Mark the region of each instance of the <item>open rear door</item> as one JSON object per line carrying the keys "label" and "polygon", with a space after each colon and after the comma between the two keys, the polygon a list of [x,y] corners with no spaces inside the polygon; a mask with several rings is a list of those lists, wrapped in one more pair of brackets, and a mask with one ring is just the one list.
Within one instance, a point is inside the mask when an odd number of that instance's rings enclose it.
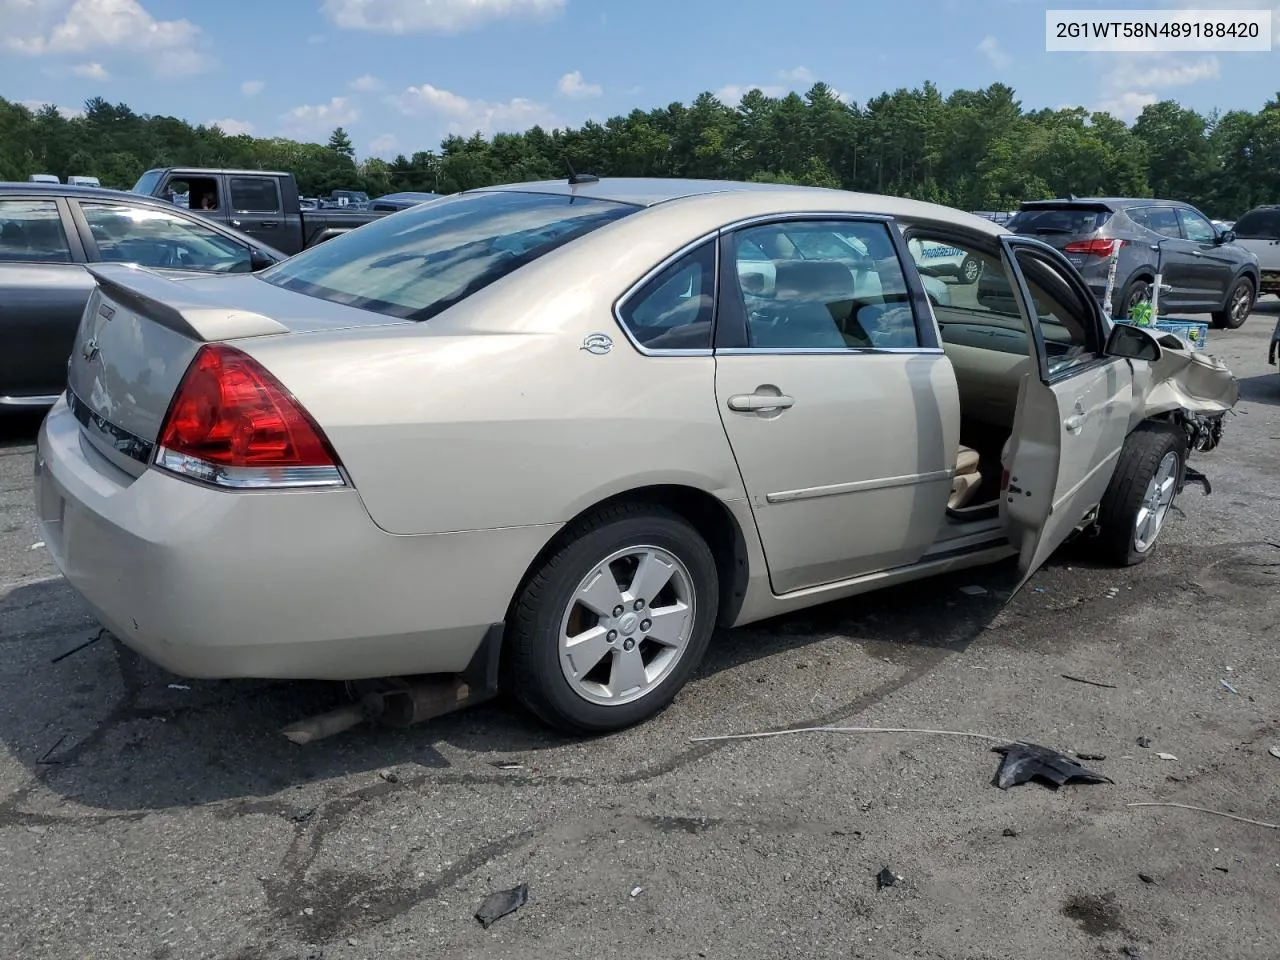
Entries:
{"label": "open rear door", "polygon": [[1002,237],[1007,270],[1011,272],[1015,294],[1028,324],[1033,364],[1021,387],[1013,430],[1005,455],[1006,478],[1000,502],[1001,519],[1010,542],[1019,549],[1023,584],[1100,502],[1109,483],[1126,436],[1132,403],[1132,369],[1128,361],[1105,356],[1106,327],[1096,299],[1064,257],[1051,247],[1028,237]]}

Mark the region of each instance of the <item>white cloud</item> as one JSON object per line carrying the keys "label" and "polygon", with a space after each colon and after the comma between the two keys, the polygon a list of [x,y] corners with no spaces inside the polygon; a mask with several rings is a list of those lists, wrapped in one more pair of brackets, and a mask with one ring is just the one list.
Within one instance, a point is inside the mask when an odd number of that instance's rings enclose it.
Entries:
{"label": "white cloud", "polygon": [[365,93],[371,93],[379,91],[383,89],[383,84],[381,80],[369,74],[365,74],[350,82],[349,87],[355,91]]}
{"label": "white cloud", "polygon": [[[811,70],[803,66],[799,66],[792,69],[778,71],[778,78],[784,83],[778,84],[728,84],[715,91],[716,98],[729,107],[735,107],[739,105],[744,95],[753,89],[760,89],[762,93],[771,98],[781,98],[792,92],[808,92],[819,79]],[[847,103],[852,100],[851,95],[828,85],[833,95],[842,102]]]}
{"label": "white cloud", "polygon": [[376,155],[382,155],[391,153],[397,150],[399,144],[397,138],[391,134],[382,134],[369,143],[369,147],[370,153]]}
{"label": "white cloud", "polygon": [[244,134],[251,134],[254,128],[251,123],[231,118],[225,118],[223,119],[216,119],[207,121],[205,125],[211,127],[216,126],[222,130],[225,135],[232,136],[236,136]]}
{"label": "white cloud", "polygon": [[1120,119],[1130,122],[1138,117],[1146,106],[1156,103],[1159,98],[1153,94],[1132,91],[1128,91],[1102,100],[1097,105],[1097,110],[1107,112]]}
{"label": "white cloud", "polygon": [[810,70],[802,65],[791,70],[785,70],[778,72],[781,78],[797,85],[803,84],[811,86],[816,82],[816,78]]}
{"label": "white cloud", "polygon": [[63,118],[68,119],[78,118],[83,116],[83,110],[56,105],[48,101],[36,100],[23,100],[17,102],[35,114],[48,107],[53,106]]}
{"label": "white cloud", "polygon": [[1094,62],[1109,63],[1109,69],[1102,75],[1101,90],[1096,109],[1105,111],[1127,121],[1135,119],[1145,106],[1155,103],[1164,98],[1158,92],[1166,88],[1183,86],[1221,78],[1221,66],[1217,57],[1212,55],[1189,61],[1184,55],[1159,53],[1129,53],[1114,61],[1108,54],[1095,55]]}
{"label": "white cloud", "polygon": [[297,106],[286,112],[281,118],[289,135],[296,137],[316,137],[330,133],[336,127],[350,125],[359,119],[360,113],[349,98],[334,97],[326,104]]}
{"label": "white cloud", "polygon": [[562,76],[558,83],[558,90],[561,95],[571,99],[582,99],[602,96],[603,90],[599,84],[590,84],[585,82],[581,71],[575,70]]}
{"label": "white cloud", "polygon": [[567,0],[325,0],[321,10],[339,28],[397,34],[422,32],[455,33],[501,19],[553,17],[563,11]]}
{"label": "white cloud", "polygon": [[987,59],[990,64],[998,68],[1007,67],[1011,61],[1009,55],[1002,50],[997,39],[994,35],[988,35],[974,48]]}
{"label": "white cloud", "polygon": [[428,84],[409,87],[399,94],[388,97],[386,101],[407,115],[433,116],[445,121],[449,132],[466,136],[478,131],[486,135],[501,132],[516,132],[526,130],[534,126],[552,127],[563,125],[546,104],[523,98],[516,98],[503,102],[473,100]]}
{"label": "white cloud", "polygon": [[760,89],[766,96],[774,98],[785,96],[789,91],[788,87],[776,85],[748,85],[728,84],[715,91],[715,97],[727,106],[735,107],[739,104],[746,93],[753,89]]}
{"label": "white cloud", "polygon": [[98,81],[105,81],[110,79],[110,74],[99,62],[86,62],[72,67],[71,72],[75,75],[87,79]]}
{"label": "white cloud", "polygon": [[[76,0],[67,7],[56,0],[5,0],[3,21],[8,29],[4,45],[15,52],[28,55],[73,55],[97,51],[137,55],[147,58],[157,72],[167,75],[196,73],[208,68],[212,61],[199,49],[204,38],[199,28],[186,19],[157,20],[136,0]],[[15,30],[11,25],[23,25]]]}
{"label": "white cloud", "polygon": [[261,93],[265,87],[265,83],[260,80],[246,80],[240,84],[240,90],[243,96],[248,97],[254,97]]}

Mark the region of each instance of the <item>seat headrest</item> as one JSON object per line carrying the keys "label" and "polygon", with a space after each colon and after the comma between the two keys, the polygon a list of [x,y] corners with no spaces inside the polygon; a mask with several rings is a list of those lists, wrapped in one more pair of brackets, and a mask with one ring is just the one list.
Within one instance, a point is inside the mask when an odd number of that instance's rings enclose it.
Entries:
{"label": "seat headrest", "polygon": [[775,262],[775,298],[779,300],[795,300],[825,303],[853,299],[855,288],[852,270],[842,264],[832,261],[780,260]]}

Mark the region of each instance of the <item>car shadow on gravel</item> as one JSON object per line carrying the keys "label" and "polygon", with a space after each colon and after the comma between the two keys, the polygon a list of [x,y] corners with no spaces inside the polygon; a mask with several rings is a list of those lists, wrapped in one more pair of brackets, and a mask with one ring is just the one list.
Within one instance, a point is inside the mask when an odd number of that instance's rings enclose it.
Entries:
{"label": "car shadow on gravel", "polygon": [[[79,805],[106,810],[153,810],[272,795],[284,790],[391,767],[448,773],[449,764],[436,747],[440,743],[483,760],[573,746],[575,742],[551,732],[506,697],[406,730],[364,727],[300,748],[280,735],[281,726],[344,703],[342,685],[322,682],[182,680],[142,659],[107,634],[73,653],[67,651],[98,633],[96,625],[65,582],[52,580],[18,586],[0,601],[0,734],[11,757],[46,789]],[[732,631],[719,631],[695,679],[706,679],[739,666],[842,636],[868,646],[878,658],[910,658],[928,650],[964,651],[998,612],[1017,579],[1015,565],[1004,563],[848,599]],[[0,826],[13,812],[14,796],[0,798]],[[15,773],[0,767],[0,786]]]}
{"label": "car shadow on gravel", "polygon": [[1280,406],[1280,371],[1273,370],[1271,373],[1245,378],[1239,380],[1240,400],[1261,405]]}

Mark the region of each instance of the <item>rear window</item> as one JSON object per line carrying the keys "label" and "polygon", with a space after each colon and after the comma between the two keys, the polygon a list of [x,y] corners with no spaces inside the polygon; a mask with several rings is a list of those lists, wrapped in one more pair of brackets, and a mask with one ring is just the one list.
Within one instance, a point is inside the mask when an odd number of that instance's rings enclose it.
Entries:
{"label": "rear window", "polygon": [[640,209],[633,205],[561,195],[506,192],[472,194],[411,209],[339,236],[258,274],[266,282],[311,296],[409,320],[427,320],[536,259],[565,244]]}
{"label": "rear window", "polygon": [[1005,225],[1007,229],[1020,234],[1037,235],[1049,234],[1066,235],[1092,234],[1103,226],[1112,214],[1106,210],[1065,206],[1054,208],[1040,208],[1023,210],[1014,215]]}
{"label": "rear window", "polygon": [[1257,209],[1249,212],[1236,222],[1233,229],[1238,239],[1280,239],[1280,207],[1272,209]]}

